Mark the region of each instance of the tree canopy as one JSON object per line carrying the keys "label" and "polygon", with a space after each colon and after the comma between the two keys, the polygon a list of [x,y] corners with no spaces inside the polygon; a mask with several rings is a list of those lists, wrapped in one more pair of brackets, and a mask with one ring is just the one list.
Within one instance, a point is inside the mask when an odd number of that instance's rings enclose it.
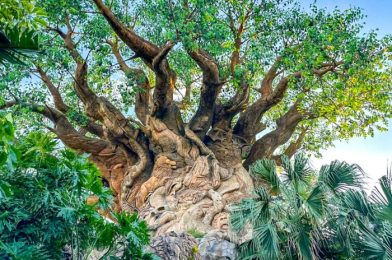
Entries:
{"label": "tree canopy", "polygon": [[[251,147],[249,163],[256,158],[269,157],[275,152],[287,151],[301,143],[306,150],[317,152],[321,148],[328,146],[336,139],[372,135],[375,128],[385,129],[387,119],[390,115],[390,94],[389,37],[381,38],[374,32],[363,33],[364,14],[357,8],[342,11],[334,10],[330,12],[313,5],[307,10],[294,1],[140,1],[130,3],[126,1],[114,1],[110,7],[116,15],[116,21],[137,37],[134,43],[121,34],[121,28],[108,18],[110,26],[91,1],[57,1],[43,0],[36,3],[45,11],[45,27],[40,33],[40,40],[44,53],[31,61],[31,66],[3,72],[1,88],[3,102],[17,99],[19,103],[41,105],[57,103],[59,96],[51,97],[49,85],[57,87],[68,109],[66,113],[72,123],[83,125],[88,121],[73,86],[78,79],[74,72],[78,64],[86,63],[86,81],[91,91],[106,98],[122,112],[135,118],[134,110],[142,121],[147,108],[138,106],[141,96],[149,96],[147,92],[153,89],[155,98],[160,95],[159,76],[152,66],[152,57],[162,49],[171,79],[175,84],[173,88],[163,88],[162,107],[174,102],[181,110],[183,119],[202,139],[210,128],[232,129],[234,134],[245,144]],[[103,3],[97,0],[98,8],[102,9]],[[141,45],[135,47],[138,40]]]}
{"label": "tree canopy", "polygon": [[36,30],[40,26],[45,25],[45,22],[42,17],[43,15],[43,10],[37,7],[29,1],[25,1],[5,0],[0,3],[0,61],[2,64],[10,62],[21,64],[20,56],[23,56],[24,52],[38,49],[38,38],[36,34]]}

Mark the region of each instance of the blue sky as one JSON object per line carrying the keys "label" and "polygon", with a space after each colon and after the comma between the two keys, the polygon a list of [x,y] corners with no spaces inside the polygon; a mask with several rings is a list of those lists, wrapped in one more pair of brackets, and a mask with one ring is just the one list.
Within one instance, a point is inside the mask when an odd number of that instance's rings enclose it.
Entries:
{"label": "blue sky", "polygon": [[[388,162],[392,164],[392,121],[389,123],[390,130],[384,133],[376,132],[373,138],[355,138],[345,142],[336,142],[336,147],[322,151],[323,159],[312,159],[314,167],[318,167],[331,161],[336,159],[340,160],[344,160],[350,163],[358,163],[364,169],[368,176],[369,188],[376,182],[378,178],[385,174]],[[392,0],[317,0],[318,6],[330,8],[338,7],[340,9],[345,9],[354,6],[360,7],[367,16],[366,21],[365,31],[378,28],[380,37],[392,33]],[[311,0],[302,0],[301,2],[306,6],[314,1]]]}

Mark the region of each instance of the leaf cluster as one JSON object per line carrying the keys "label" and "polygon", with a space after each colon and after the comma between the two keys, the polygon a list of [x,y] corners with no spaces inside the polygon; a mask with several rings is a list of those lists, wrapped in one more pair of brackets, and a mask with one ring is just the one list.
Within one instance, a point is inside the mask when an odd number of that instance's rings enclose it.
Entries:
{"label": "leaf cluster", "polygon": [[[11,115],[0,116],[0,259],[61,259],[65,258],[86,259],[94,251],[100,252],[101,259],[151,259],[151,255],[144,252],[144,248],[149,242],[148,226],[135,215],[113,212],[110,206],[112,202],[111,192],[103,185],[100,173],[96,167],[88,161],[88,157],[79,155],[71,151],[61,148],[52,136],[39,132],[32,132],[26,136],[14,140],[14,131]],[[97,198],[96,203],[86,203],[90,198]]]}
{"label": "leaf cluster", "polygon": [[317,174],[310,166],[308,159],[303,155],[299,153],[292,162],[286,157],[282,157],[282,167],[278,167],[273,160],[260,160],[251,166],[251,171],[261,184],[254,192],[253,197],[246,199],[231,208],[231,225],[233,229],[239,231],[251,224],[253,232],[253,238],[240,246],[241,259],[388,259],[392,256],[390,236],[392,228],[391,213],[392,198],[391,194],[392,180],[390,171],[380,179],[380,186],[374,190],[371,196],[367,196],[364,187],[364,172],[356,165],[350,165],[344,162],[335,161],[328,165],[323,165]]}

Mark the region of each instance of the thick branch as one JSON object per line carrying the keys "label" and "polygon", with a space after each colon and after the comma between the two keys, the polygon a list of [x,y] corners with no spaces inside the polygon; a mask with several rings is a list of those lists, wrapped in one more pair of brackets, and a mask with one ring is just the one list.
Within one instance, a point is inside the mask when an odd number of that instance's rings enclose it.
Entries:
{"label": "thick branch", "polygon": [[108,40],[107,42],[111,47],[113,53],[117,61],[120,66],[120,69],[124,72],[127,77],[133,77],[138,85],[138,86],[142,91],[137,92],[136,96],[135,105],[135,111],[137,116],[142,123],[146,124],[147,118],[151,112],[152,101],[150,93],[151,86],[149,81],[143,70],[129,67],[126,63],[121,54],[118,45],[117,41],[113,42]]}
{"label": "thick branch", "polygon": [[[40,74],[41,78],[47,87],[53,98],[55,108],[63,113],[67,113],[70,109],[70,108],[63,100],[59,91],[54,85],[47,75],[40,66],[37,66],[37,72]],[[95,123],[91,120],[88,120],[88,121],[87,125],[80,127],[83,129],[101,138],[103,137],[103,131],[102,126]],[[76,122],[80,124],[82,122]]]}
{"label": "thick branch", "polygon": [[73,149],[83,152],[94,154],[98,154],[104,149],[112,145],[108,142],[100,139],[87,137],[79,133],[68,120],[65,115],[58,110],[54,108],[48,106],[33,104],[23,103],[15,101],[11,101],[6,103],[6,105],[2,106],[0,109],[8,108],[12,106],[17,105],[28,108],[32,111],[36,113],[40,114],[44,116],[53,122],[54,126],[51,130],[56,134],[65,145]]}
{"label": "thick branch", "polygon": [[226,104],[218,103],[215,110],[212,124],[212,128],[218,128],[221,130],[229,131],[232,127],[231,125],[234,117],[239,113],[245,109],[247,105],[249,100],[249,96],[250,92],[249,85],[244,82],[240,88],[236,93]]}
{"label": "thick branch", "polygon": [[300,121],[304,119],[303,115],[298,111],[296,104],[290,108],[290,110],[276,121],[277,126],[274,130],[265,135],[255,142],[251,148],[248,158],[244,161],[244,166],[247,167],[258,159],[269,158],[272,156],[274,151],[281,145],[287,142],[291,137]]}
{"label": "thick branch", "polygon": [[198,64],[203,73],[203,81],[198,108],[195,114],[191,120],[189,124],[191,130],[202,140],[203,140],[207,132],[211,125],[214,111],[215,110],[216,100],[219,94],[223,84],[219,77],[219,70],[217,65],[207,53],[202,50],[195,51],[188,51],[188,53],[193,60]]}
{"label": "thick branch", "polygon": [[179,127],[177,120],[180,114],[173,114],[173,112],[177,111],[176,106],[173,102],[174,87],[176,78],[175,73],[171,70],[167,61],[165,58],[171,47],[169,43],[164,47],[162,49],[150,42],[137,35],[132,29],[126,27],[103,2],[102,0],[94,0],[96,5],[120,39],[135,52],[137,56],[141,57],[146,64],[148,66],[155,72],[156,78],[156,84],[153,96],[154,108],[151,114],[162,120],[170,128],[176,132],[181,132],[182,124],[182,119]]}
{"label": "thick branch", "polygon": [[283,155],[287,156],[288,158],[292,158],[298,151],[302,147],[303,141],[307,132],[308,128],[303,127],[296,140],[290,143],[289,145],[284,151],[281,155],[276,155],[272,156],[272,159],[276,161],[278,165],[281,165],[281,159]]}
{"label": "thick branch", "polygon": [[[274,90],[272,88],[272,84],[277,75],[277,67],[282,57],[278,57],[267,73],[263,80],[259,91],[262,95],[259,99],[254,102],[244,113],[242,113],[234,128],[233,133],[249,144],[253,143],[257,134],[264,129],[264,125],[260,121],[263,115],[272,107],[279,103],[283,98],[287,90],[289,82],[291,78],[299,78],[303,77],[303,72],[296,72],[280,79]],[[334,70],[344,62],[339,61],[337,62],[320,64],[319,68],[311,70],[316,77],[321,77]]]}
{"label": "thick branch", "polygon": [[287,147],[283,153],[285,155],[289,157],[290,158],[300,149],[303,143],[303,141],[306,135],[307,129],[308,128],[304,128],[306,127],[302,128],[300,133],[298,137],[295,141],[291,142],[289,146]]}
{"label": "thick branch", "polygon": [[152,67],[152,63],[153,59],[157,56],[160,50],[157,46],[150,42],[137,35],[133,30],[125,26],[114,14],[103,2],[102,0],[94,0],[95,3],[99,10],[108,22],[115,32],[120,38],[125,43],[140,57],[145,61],[148,66]]}
{"label": "thick branch", "polygon": [[6,101],[4,104],[0,105],[0,110],[9,108],[14,106],[18,104],[18,102],[16,101]]}
{"label": "thick branch", "polygon": [[[159,52],[153,60],[151,64],[156,76],[156,83],[153,95],[153,100],[154,104],[153,115],[159,118],[167,124],[171,122],[171,115],[167,113],[170,106],[176,106],[173,102],[173,97],[175,86],[176,75],[170,68],[166,58],[167,55],[174,45],[172,43],[168,42]],[[173,128],[173,124],[171,127]]]}
{"label": "thick branch", "polygon": [[60,111],[64,113],[69,110],[69,108],[64,102],[59,91],[54,85],[47,75],[40,66],[36,66],[37,72],[39,73],[42,80],[44,82],[52,96],[55,107]]}

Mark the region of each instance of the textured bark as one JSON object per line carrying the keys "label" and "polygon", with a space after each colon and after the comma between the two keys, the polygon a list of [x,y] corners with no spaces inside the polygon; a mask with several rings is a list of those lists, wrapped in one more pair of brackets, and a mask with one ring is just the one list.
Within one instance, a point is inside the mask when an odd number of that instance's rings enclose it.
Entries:
{"label": "textured bark", "polygon": [[198,245],[197,240],[188,234],[184,233],[178,234],[174,232],[171,232],[167,234],[157,237],[153,239],[150,246],[150,250],[164,260],[190,260],[188,259],[200,260],[202,259],[198,251]]}
{"label": "textured bark", "polygon": [[107,42],[111,47],[113,53],[117,61],[120,66],[120,69],[124,72],[127,77],[132,77],[135,79],[142,91],[140,91],[136,94],[135,107],[135,111],[138,118],[143,124],[146,124],[147,118],[150,114],[152,109],[152,98],[150,92],[152,88],[148,79],[143,70],[129,67],[121,55],[120,52],[117,40],[113,41],[108,40]]}
{"label": "textured bark", "polygon": [[217,65],[209,55],[205,51],[201,50],[195,51],[188,51],[188,53],[193,60],[198,64],[203,73],[202,86],[199,104],[196,112],[190,122],[190,129],[196,133],[201,140],[203,140],[211,125],[216,105],[216,100],[221,90],[223,83],[219,77],[219,70]]}
{"label": "textured bark", "polygon": [[249,155],[245,161],[244,164],[245,167],[249,167],[249,165],[253,163],[257,160],[261,158],[271,158],[272,155],[276,148],[285,143],[289,140],[298,125],[304,117],[298,110],[297,105],[294,105],[290,110],[276,121],[276,129],[265,135],[261,138],[257,140],[250,151]]}

